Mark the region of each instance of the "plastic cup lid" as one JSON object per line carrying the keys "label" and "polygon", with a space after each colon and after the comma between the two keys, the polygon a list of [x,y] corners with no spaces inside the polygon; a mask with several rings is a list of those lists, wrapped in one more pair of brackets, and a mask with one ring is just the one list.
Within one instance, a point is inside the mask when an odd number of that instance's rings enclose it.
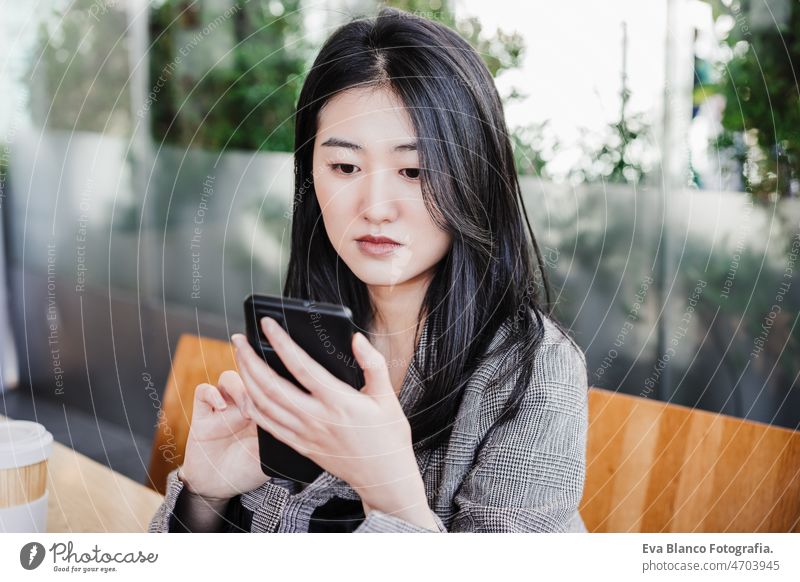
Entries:
{"label": "plastic cup lid", "polygon": [[0,470],[27,466],[41,462],[50,456],[52,449],[53,437],[51,433],[46,430],[44,426],[36,422],[17,420],[0,421]]}

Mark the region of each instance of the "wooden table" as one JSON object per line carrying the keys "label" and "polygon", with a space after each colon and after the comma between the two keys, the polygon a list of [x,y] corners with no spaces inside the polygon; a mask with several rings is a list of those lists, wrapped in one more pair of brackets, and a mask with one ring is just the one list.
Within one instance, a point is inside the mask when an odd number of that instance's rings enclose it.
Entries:
{"label": "wooden table", "polygon": [[[59,443],[54,441],[52,454],[48,462],[48,516],[47,529],[49,533],[86,532],[145,532],[152,517],[163,500],[163,496],[151,489]],[[0,420],[6,419],[0,414]]]}

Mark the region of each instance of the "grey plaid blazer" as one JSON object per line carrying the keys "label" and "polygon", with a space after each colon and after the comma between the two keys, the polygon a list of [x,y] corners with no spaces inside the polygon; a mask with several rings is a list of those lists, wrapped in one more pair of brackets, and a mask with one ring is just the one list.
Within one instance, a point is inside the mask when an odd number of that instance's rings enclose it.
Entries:
{"label": "grey plaid blazer", "polygon": [[[498,428],[478,451],[477,445],[500,414],[517,377],[512,375],[508,385],[499,386],[492,382],[501,366],[513,365],[514,358],[488,359],[476,370],[466,389],[449,441],[434,449],[414,448],[435,523],[441,532],[583,532],[587,531],[578,510],[585,482],[585,456],[588,421],[588,388],[585,358],[581,350],[545,317],[545,331],[529,386],[517,415]],[[308,532],[312,512],[335,497],[358,501],[358,496],[346,482],[325,471],[311,485],[273,478],[258,488],[235,497],[226,512],[227,531],[278,532]],[[174,470],[168,476],[166,497],[149,524],[149,532],[174,532],[173,511],[183,486]],[[378,510],[371,510],[354,532],[434,532]],[[412,409],[420,382],[419,372],[411,363],[398,396],[406,415]],[[421,358],[428,345],[429,325],[425,325],[414,357]],[[500,326],[491,346],[497,345],[510,331],[509,321]]]}

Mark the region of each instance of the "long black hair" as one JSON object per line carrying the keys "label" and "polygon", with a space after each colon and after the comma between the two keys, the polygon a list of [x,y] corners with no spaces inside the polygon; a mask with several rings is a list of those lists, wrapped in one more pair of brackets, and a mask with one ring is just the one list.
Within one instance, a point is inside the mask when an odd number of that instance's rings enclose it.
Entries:
{"label": "long black hair", "polygon": [[[331,98],[345,89],[385,85],[402,100],[416,129],[424,203],[435,224],[452,234],[453,245],[437,266],[418,315],[417,335],[423,320],[429,325],[429,348],[423,362],[414,362],[425,385],[409,419],[414,442],[432,447],[448,438],[467,381],[483,359],[499,353],[519,353],[519,361],[507,367],[509,373],[521,372],[504,410],[510,414],[518,404],[532,373],[534,357],[544,331],[543,313],[551,316],[550,291],[541,256],[522,199],[501,102],[492,77],[478,53],[454,31],[441,24],[394,9],[383,9],[376,18],[355,20],[338,28],[323,45],[301,89],[295,120],[295,183],[291,251],[284,291],[286,296],[348,305],[358,328],[366,333],[374,316],[367,287],[340,259],[325,233],[313,183],[313,150],[320,108]],[[508,338],[489,355],[488,346],[501,324],[512,321]]]}

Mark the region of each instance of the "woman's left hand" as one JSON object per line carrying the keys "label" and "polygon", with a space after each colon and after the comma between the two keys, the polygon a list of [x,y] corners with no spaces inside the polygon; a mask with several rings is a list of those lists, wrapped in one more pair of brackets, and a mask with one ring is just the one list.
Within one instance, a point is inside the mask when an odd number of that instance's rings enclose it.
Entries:
{"label": "woman's left hand", "polygon": [[244,410],[259,425],[278,439],[312,460],[328,472],[349,483],[365,503],[374,508],[403,503],[409,496],[402,491],[417,491],[422,482],[413,449],[410,425],[393,389],[385,359],[361,333],[353,335],[353,353],[364,372],[365,386],[359,391],[336,378],[295,343],[284,329],[270,318],[263,318],[261,323],[270,344],[290,372],[310,393],[306,393],[291,382],[278,375],[252,348],[242,334],[235,334],[232,339],[237,347],[236,357],[250,403]]}

